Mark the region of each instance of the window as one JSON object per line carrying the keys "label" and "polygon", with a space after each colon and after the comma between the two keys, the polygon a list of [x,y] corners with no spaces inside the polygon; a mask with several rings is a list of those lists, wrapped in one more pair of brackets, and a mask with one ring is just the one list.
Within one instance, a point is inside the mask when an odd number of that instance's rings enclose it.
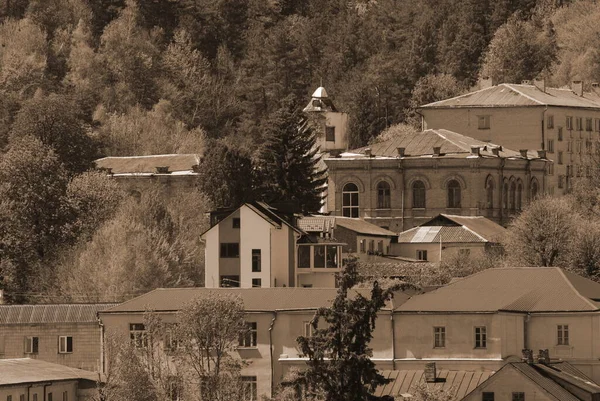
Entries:
{"label": "window", "polygon": [[245,401],[258,401],[257,394],[257,376],[242,376],[242,392],[243,390],[242,399]]}
{"label": "window", "polygon": [[335,127],[333,126],[327,126],[325,127],[326,141],[335,142]]}
{"label": "window", "polygon": [[583,122],[582,117],[576,117],[576,127],[575,127],[577,131],[579,131],[583,130]]}
{"label": "window", "polygon": [[366,240],[362,239],[361,241],[360,239],[360,252],[362,253],[366,253]]}
{"label": "window", "polygon": [[554,140],[552,139],[548,139],[547,144],[547,150],[549,153],[553,153],[554,151]]}
{"label": "window", "polygon": [[423,181],[417,180],[412,184],[413,200],[413,208],[426,208],[426,189],[425,185]]}
{"label": "window", "polygon": [[552,163],[548,163],[548,170],[547,168],[548,175],[554,175],[554,164]]}
{"label": "window", "polygon": [[241,226],[241,219],[239,218],[233,218],[232,221],[232,228],[237,229],[239,229]]}
{"label": "window", "polygon": [[167,399],[173,401],[178,401],[183,400],[183,386],[182,379],[175,376],[167,376]]}
{"label": "window", "polygon": [[130,340],[132,344],[135,348],[140,348],[147,347],[148,343],[147,333],[146,333],[144,324],[138,323],[128,325],[130,328]]}
{"label": "window", "polygon": [[494,392],[483,392],[482,395],[482,401],[495,401],[494,398]]}
{"label": "window", "polygon": [[564,128],[560,127],[558,129],[558,141],[563,141],[563,129]]}
{"label": "window", "polygon": [[239,258],[239,243],[221,243],[220,246],[220,257],[223,258]]}
{"label": "window", "polygon": [[260,288],[261,286],[261,279],[259,278],[253,278],[252,281],[252,287],[255,288]]}
{"label": "window", "polygon": [[314,260],[314,267],[317,268],[324,268],[325,266],[325,246],[323,245],[319,245],[317,246],[313,246],[313,250],[314,254],[313,256]]}
{"label": "window", "polygon": [[568,153],[572,153],[572,142],[570,139],[567,143],[567,151]]}
{"label": "window", "polygon": [[600,119],[598,118],[597,117],[594,121],[595,129],[596,132],[600,132]]}
{"label": "window", "polygon": [[537,198],[538,192],[538,185],[537,180],[533,179],[532,178],[531,187],[531,199],[533,199]]}
{"label": "window", "polygon": [[425,261],[429,260],[427,258],[427,250],[417,250],[416,253],[416,259],[418,260]]}
{"label": "window", "polygon": [[252,249],[252,272],[261,272],[261,249]]}
{"label": "window", "polygon": [[299,246],[298,249],[298,267],[301,268],[310,268],[310,246]]}
{"label": "window", "polygon": [[566,119],[566,129],[568,130],[572,130],[573,128],[573,117],[571,116],[567,116]]}
{"label": "window", "polygon": [[316,99],[315,98],[312,102],[312,106],[317,108],[321,107],[322,104],[320,100]]}
{"label": "window", "polygon": [[311,321],[304,321],[303,324],[303,336],[306,337],[312,337],[314,333],[314,328]]}
{"label": "window", "polygon": [[165,326],[164,347],[166,351],[174,351],[183,346],[177,337],[176,324],[166,324]]}
{"label": "window", "polygon": [[553,115],[548,115],[547,118],[547,128],[550,129],[554,128],[554,119]]}
{"label": "window", "polygon": [[257,347],[257,322],[246,322],[246,331],[240,335],[239,340],[239,347]]}
{"label": "window", "polygon": [[377,252],[382,254],[383,252],[383,240],[382,242],[381,240],[377,242]]}
{"label": "window", "polygon": [[359,194],[357,185],[353,183],[348,183],[343,187],[342,212],[343,217],[348,217],[359,218]]}
{"label": "window", "polygon": [[53,396],[51,392],[47,393],[47,401],[53,401]]}
{"label": "window", "polygon": [[586,131],[587,131],[591,132],[593,127],[592,121],[593,122],[592,118],[586,118]]}
{"label": "window", "polygon": [[377,209],[389,209],[391,206],[390,187],[389,183],[385,181],[380,181],[377,186]]}
{"label": "window", "polygon": [[486,348],[487,346],[487,333],[486,326],[481,326],[479,327],[475,327],[475,348]]}
{"label": "window", "polygon": [[59,336],[59,353],[72,353],[73,351],[73,337],[71,336]]}
{"label": "window", "polygon": [[330,246],[326,246],[326,268],[337,268],[338,266],[338,247],[336,246],[328,245]]}
{"label": "window", "polygon": [[564,188],[564,175],[560,175],[558,178],[558,188]]}
{"label": "window", "polygon": [[455,180],[450,180],[447,186],[448,196],[447,200],[448,208],[461,208],[461,188],[459,182]]}
{"label": "window", "polygon": [[64,391],[62,397],[62,401],[68,401],[68,392],[66,391]]}
{"label": "window", "polygon": [[516,184],[513,180],[510,184],[509,195],[509,209],[513,211],[516,209]]}
{"label": "window", "polygon": [[569,326],[567,325],[558,325],[557,328],[557,345],[569,345]]}
{"label": "window", "polygon": [[444,348],[445,346],[445,333],[446,335],[445,327],[434,327],[434,348]]}
{"label": "window", "polygon": [[513,392],[512,395],[512,401],[525,401],[525,393],[523,392]]}
{"label": "window", "polygon": [[30,354],[37,354],[39,350],[39,337],[33,336],[35,337],[26,337],[25,340],[25,353]]}
{"label": "window", "polygon": [[492,178],[488,177],[486,181],[486,203],[487,201],[486,207],[489,209],[493,209],[494,201],[494,183]]}
{"label": "window", "polygon": [[240,287],[240,279],[239,275],[223,275],[221,276],[220,277],[221,284],[220,286],[225,288],[232,287]]}
{"label": "window", "polygon": [[522,202],[522,188],[523,190],[522,182],[519,180],[517,183],[517,187],[516,204],[516,208],[517,210],[521,210]]}
{"label": "window", "polygon": [[38,401],[38,395],[39,394],[35,393],[33,395],[33,401]]}
{"label": "window", "polygon": [[581,144],[581,140],[577,140],[576,145],[577,145],[576,150],[577,153],[581,153],[581,148],[582,150]]}
{"label": "window", "polygon": [[12,395],[8,395],[7,397],[7,401],[12,401]]}
{"label": "window", "polygon": [[[25,401],[25,395],[23,394],[19,396],[19,401]],[[66,400],[65,400],[63,401],[68,401]]]}
{"label": "window", "polygon": [[560,151],[559,150],[558,155],[557,161],[559,165],[562,165],[563,163],[563,153],[564,152]]}
{"label": "window", "polygon": [[459,256],[463,257],[467,257],[470,256],[470,252],[471,250],[467,248],[462,248],[464,249],[459,249],[458,252]]}
{"label": "window", "polygon": [[489,115],[486,115],[482,116],[478,116],[478,129],[490,129],[490,117]]}

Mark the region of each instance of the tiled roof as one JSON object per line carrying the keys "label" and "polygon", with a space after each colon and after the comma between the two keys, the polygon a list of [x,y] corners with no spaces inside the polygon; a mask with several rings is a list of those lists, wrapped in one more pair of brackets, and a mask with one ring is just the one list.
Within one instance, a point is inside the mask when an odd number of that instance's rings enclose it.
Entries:
{"label": "tiled roof", "polygon": [[[196,297],[210,297],[220,294],[231,294],[235,296],[240,296],[244,303],[245,311],[268,311],[298,309],[314,309],[329,306],[337,294],[337,289],[321,288],[278,287],[276,288],[216,288],[212,289],[204,288],[179,288],[167,289],[163,288],[157,289],[100,313],[139,312],[147,310],[164,311],[175,311],[179,310]],[[399,292],[394,295],[394,304],[397,305],[408,299],[408,295]],[[367,296],[371,293],[366,290],[356,290],[363,295]]]}
{"label": "tiled roof", "polygon": [[93,381],[99,381],[99,374],[79,369],[73,368],[36,359],[22,358],[18,359],[0,359],[0,386],[24,383],[51,382],[63,380],[72,380],[83,379]]}
{"label": "tiled roof", "polygon": [[339,217],[335,218],[336,225],[340,226],[352,231],[356,232],[360,234],[380,236],[397,236],[397,234],[393,232],[373,224],[357,218]]}
{"label": "tiled roof", "polygon": [[488,269],[451,283],[432,292],[415,296],[397,308],[398,311],[409,312],[491,312],[502,311],[527,312],[578,311],[597,311],[600,304],[593,299],[600,299],[600,284],[583,278],[575,278],[558,268],[524,267],[522,268],[496,268]]}
{"label": "tiled roof", "polygon": [[116,175],[123,174],[157,174],[156,167],[168,167],[168,170],[176,175],[184,173],[187,174],[194,174],[193,167],[199,164],[200,159],[198,154],[169,154],[165,155],[131,156],[129,157],[107,157],[96,160],[95,163],[97,168],[111,169],[111,173]]}
{"label": "tiled roof", "polygon": [[[478,371],[448,370],[442,369],[437,371],[438,382],[434,383],[428,383],[427,386],[431,389],[453,390],[455,393],[453,399],[460,400],[467,394],[490,377],[495,372],[491,371]],[[380,396],[388,395],[396,397],[408,394],[415,395],[415,391],[417,386],[424,381],[424,370],[387,370],[380,373],[393,381],[377,389],[375,395]]]}
{"label": "tiled roof", "polygon": [[505,234],[507,230],[503,227],[493,221],[482,216],[464,216],[441,214],[442,217],[468,228],[490,242],[498,242]]}
{"label": "tiled roof", "polygon": [[0,324],[33,324],[56,323],[97,323],[97,312],[101,311],[116,305],[116,303],[105,303],[103,304],[77,304],[25,305],[0,305]]}
{"label": "tiled roof", "polygon": [[532,85],[503,83],[499,85],[483,89],[452,98],[430,103],[420,107],[424,109],[445,108],[476,107],[518,107],[545,106],[574,107],[600,109],[600,96],[594,92],[585,92],[583,96],[579,96],[569,89],[546,88],[545,92]]}
{"label": "tiled roof", "polygon": [[506,229],[494,222],[482,216],[460,216],[441,214],[419,226],[405,231],[400,234],[398,243],[434,243],[441,242],[462,243],[495,242],[499,242],[505,233]]}
{"label": "tiled roof", "polygon": [[[372,156],[377,157],[397,158],[397,148],[405,148],[405,158],[410,157],[432,157],[434,147],[440,147],[440,156],[435,157],[451,157],[455,158],[478,157],[471,153],[471,147],[476,146],[480,148],[480,153],[481,157],[523,158],[518,151],[513,150],[502,147],[497,156],[493,154],[492,149],[500,146],[485,142],[444,129],[429,129],[424,131],[415,133],[404,133],[396,137],[386,141],[373,144],[369,146],[349,151],[341,154],[341,158],[364,158],[367,149],[370,149]],[[528,159],[534,159],[538,158],[537,152],[528,151]]]}

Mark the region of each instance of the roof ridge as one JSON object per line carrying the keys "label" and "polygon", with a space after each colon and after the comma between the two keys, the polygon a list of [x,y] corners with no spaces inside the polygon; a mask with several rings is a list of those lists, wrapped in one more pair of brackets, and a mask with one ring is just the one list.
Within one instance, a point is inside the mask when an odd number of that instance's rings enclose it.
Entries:
{"label": "roof ridge", "polygon": [[184,156],[193,156],[197,158],[199,154],[193,153],[184,153],[180,154],[165,154],[149,155],[145,155],[123,156],[108,156],[94,160],[97,161],[108,159],[127,159],[142,158],[163,157]]}
{"label": "roof ridge", "polygon": [[502,85],[512,90],[520,95],[525,97],[531,100],[540,105],[544,105],[546,104],[530,96],[525,94],[512,86],[513,84],[504,83],[500,85]]}
{"label": "roof ridge", "polygon": [[[519,367],[527,365],[526,366],[531,369],[534,373],[542,377],[555,383],[552,379],[547,378],[537,371],[532,367],[528,364],[522,365],[526,362],[511,362],[510,365],[517,370],[524,376],[526,377],[539,388],[540,388],[552,397],[558,401],[562,401],[559,397],[543,386],[531,377],[531,376]],[[570,393],[567,389],[563,389],[569,393]]]}
{"label": "roof ridge", "polygon": [[[479,141],[476,139],[471,137],[467,137],[459,133],[452,131],[444,129],[432,129],[436,134],[445,140],[449,142],[457,147],[461,149],[463,149],[464,153],[470,153],[470,149],[465,149],[463,146],[456,143],[452,140],[450,139],[442,133],[439,131],[444,131],[453,133],[454,134],[459,135],[465,138],[470,138],[474,140]],[[458,152],[451,152],[454,153],[460,153]]]}
{"label": "roof ridge", "polygon": [[473,230],[468,227],[464,225],[461,225],[461,227],[462,227],[475,235],[485,242],[490,242],[490,241],[479,234]]}
{"label": "roof ridge", "polygon": [[564,273],[562,269],[558,267],[553,267],[554,269],[558,271],[561,277],[566,281],[568,285],[575,293],[578,296],[585,302],[595,310],[598,310],[598,306],[594,305],[590,300],[590,299],[584,296],[577,290],[573,284],[569,279]]}
{"label": "roof ridge", "polygon": [[465,97],[473,94],[492,89],[495,86],[490,86],[492,87],[482,88],[480,89],[475,91],[466,93],[446,99],[444,99],[429,103],[422,106],[419,106],[419,108],[424,107],[435,105],[435,104]]}

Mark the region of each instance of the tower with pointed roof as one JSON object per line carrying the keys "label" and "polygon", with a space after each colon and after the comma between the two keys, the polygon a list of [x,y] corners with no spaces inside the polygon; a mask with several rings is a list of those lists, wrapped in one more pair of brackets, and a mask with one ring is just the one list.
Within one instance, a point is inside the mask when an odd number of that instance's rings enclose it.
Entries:
{"label": "tower with pointed roof", "polygon": [[324,87],[320,86],[314,92],[309,103],[303,110],[309,117],[318,134],[317,137],[317,144],[322,152],[343,151],[348,149],[348,114],[337,110]]}

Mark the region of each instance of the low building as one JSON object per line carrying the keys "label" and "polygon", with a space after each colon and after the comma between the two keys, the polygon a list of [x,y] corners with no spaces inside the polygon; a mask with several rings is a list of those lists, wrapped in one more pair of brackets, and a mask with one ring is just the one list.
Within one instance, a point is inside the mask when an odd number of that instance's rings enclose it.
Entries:
{"label": "low building", "polygon": [[0,360],[0,399],[10,401],[39,401],[79,401],[95,399],[97,384],[100,380],[99,374],[44,361],[26,358]]}
{"label": "low building", "polygon": [[101,332],[96,313],[117,304],[111,303],[100,304],[0,305],[0,358],[30,358],[90,371],[99,371],[101,363]]}
{"label": "low building", "polygon": [[401,257],[412,258],[423,261],[431,261],[435,262],[444,260],[449,257],[464,256],[482,256],[490,252],[499,252],[501,248],[500,243],[506,232],[505,228],[482,216],[460,216],[441,214],[419,226],[400,233],[397,244],[392,244],[392,253]]}
{"label": "low building", "polygon": [[549,161],[544,151],[512,150],[443,129],[431,129],[419,133],[402,135],[390,140],[343,153],[337,157],[329,157],[325,159],[328,169],[328,186],[327,209],[332,215],[362,219],[394,232],[401,232],[421,224],[440,214],[471,216],[484,216],[501,225],[507,225],[510,219],[533,199],[546,191],[546,178]]}

